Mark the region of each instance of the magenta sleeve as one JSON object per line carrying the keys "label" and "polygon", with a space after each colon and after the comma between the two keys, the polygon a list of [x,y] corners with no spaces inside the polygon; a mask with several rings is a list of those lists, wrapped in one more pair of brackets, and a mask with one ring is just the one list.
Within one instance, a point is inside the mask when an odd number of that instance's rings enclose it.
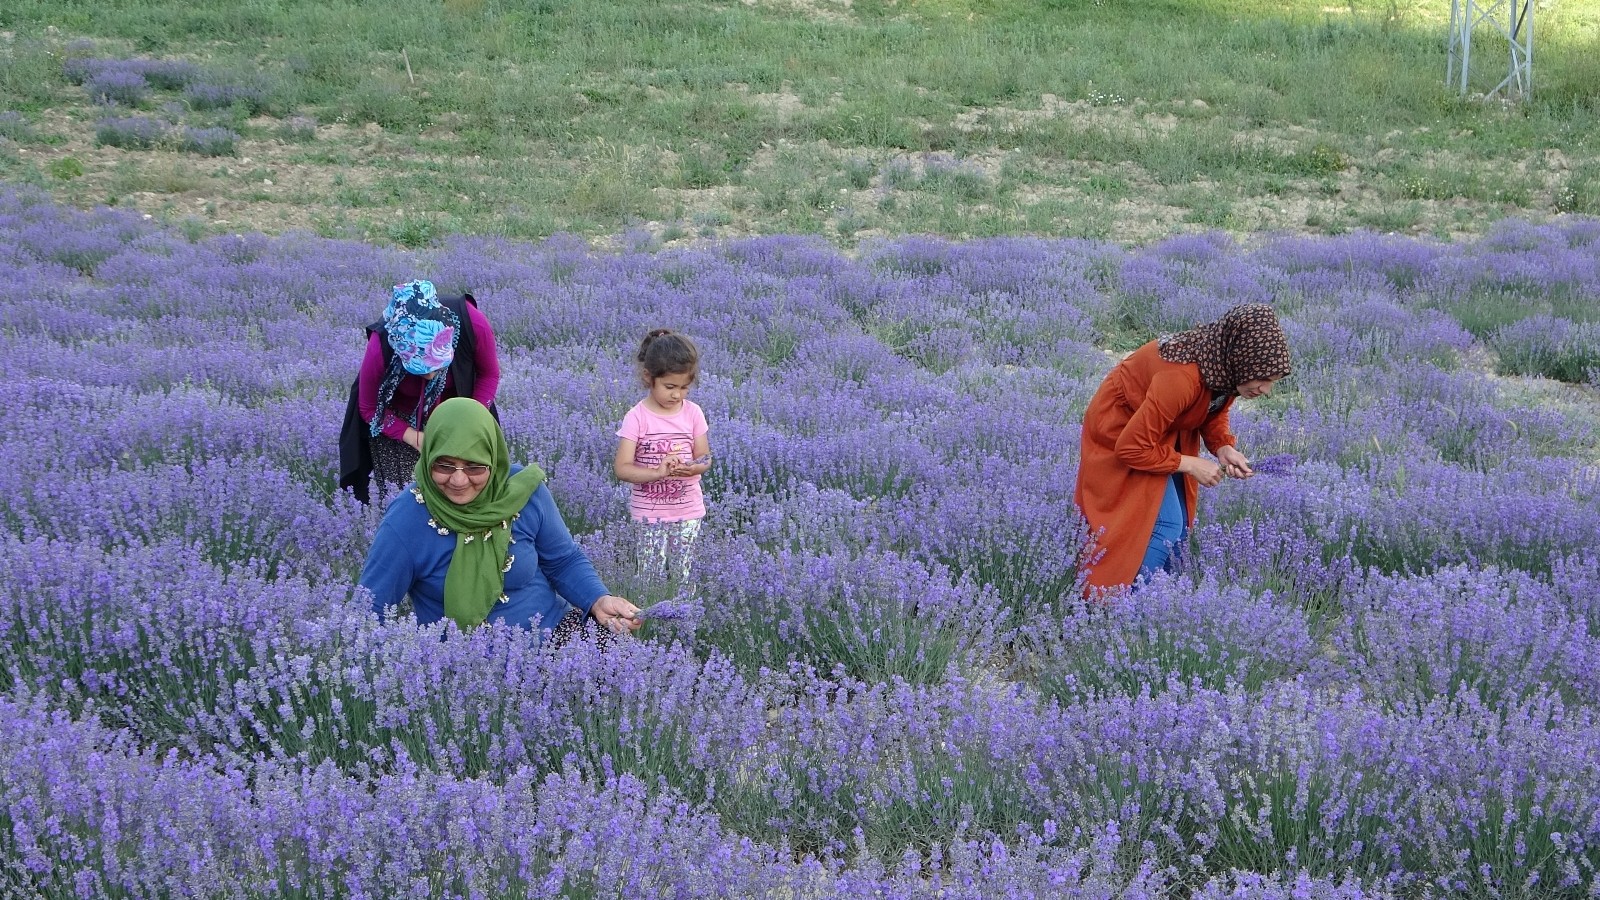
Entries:
{"label": "magenta sleeve", "polygon": [[[377,410],[377,394],[386,369],[383,351],[384,337],[380,334],[371,334],[358,375],[358,407],[364,422],[370,423]],[[407,425],[404,420],[386,412],[381,427],[381,433],[396,440],[403,440]]]}

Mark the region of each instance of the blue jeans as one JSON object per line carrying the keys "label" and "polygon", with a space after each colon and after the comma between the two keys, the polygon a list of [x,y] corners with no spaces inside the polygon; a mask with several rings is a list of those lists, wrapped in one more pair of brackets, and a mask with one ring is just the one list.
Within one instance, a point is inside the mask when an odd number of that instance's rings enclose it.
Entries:
{"label": "blue jeans", "polygon": [[1156,571],[1175,572],[1181,559],[1181,550],[1188,533],[1186,512],[1179,481],[1182,476],[1176,474],[1168,478],[1160,509],[1139,574],[1141,581]]}

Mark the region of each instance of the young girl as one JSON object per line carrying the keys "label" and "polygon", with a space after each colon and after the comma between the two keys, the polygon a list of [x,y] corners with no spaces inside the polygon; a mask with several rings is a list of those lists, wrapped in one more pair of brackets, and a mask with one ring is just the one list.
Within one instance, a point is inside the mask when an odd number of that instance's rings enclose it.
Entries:
{"label": "young girl", "polygon": [[643,338],[636,357],[639,373],[648,394],[627,413],[616,435],[620,438],[613,466],[618,479],[632,484],[629,514],[640,530],[639,573],[687,580],[692,551],[705,511],[700,480],[711,464],[707,422],[701,407],[686,398],[699,372],[699,354],[691,339],[670,329],[655,329]]}

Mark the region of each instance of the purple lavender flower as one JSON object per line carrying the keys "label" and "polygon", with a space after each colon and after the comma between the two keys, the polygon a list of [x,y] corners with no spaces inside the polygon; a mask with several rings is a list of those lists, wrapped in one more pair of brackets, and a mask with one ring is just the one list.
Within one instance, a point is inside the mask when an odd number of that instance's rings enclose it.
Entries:
{"label": "purple lavender flower", "polygon": [[704,609],[699,603],[687,600],[666,600],[651,605],[640,610],[638,618],[651,621],[690,625],[699,621],[704,616]]}
{"label": "purple lavender flower", "polygon": [[164,90],[179,90],[203,76],[204,70],[197,64],[184,60],[139,60],[131,61],[139,64],[138,70],[152,86]]}
{"label": "purple lavender flower", "polygon": [[105,58],[72,54],[69,49],[69,54],[63,63],[63,73],[69,82],[77,84],[86,84],[112,73],[138,76],[150,85],[163,90],[173,90],[181,87],[200,73],[200,68],[193,63],[179,60],[168,60]]}
{"label": "purple lavender flower", "polygon": [[226,108],[242,105],[252,114],[265,108],[267,100],[267,90],[258,85],[232,81],[217,82],[192,80],[184,86],[183,97],[192,108],[200,110]]}
{"label": "purple lavender flower", "polygon": [[105,65],[109,61],[86,55],[93,49],[92,45],[86,46],[75,41],[63,61],[62,74],[69,83],[82,84]]}
{"label": "purple lavender flower", "polygon": [[1271,455],[1257,459],[1250,464],[1253,474],[1279,476],[1292,474],[1298,459],[1296,455],[1287,453]]}
{"label": "purple lavender flower", "polygon": [[84,82],[85,89],[94,101],[101,104],[135,107],[148,95],[149,86],[143,75],[136,72],[118,68],[107,68],[95,74]]}

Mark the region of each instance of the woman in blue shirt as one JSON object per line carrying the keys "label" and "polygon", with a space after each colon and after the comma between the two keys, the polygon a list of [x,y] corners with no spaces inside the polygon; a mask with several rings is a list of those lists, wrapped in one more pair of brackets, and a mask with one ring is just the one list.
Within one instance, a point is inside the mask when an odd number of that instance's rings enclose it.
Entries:
{"label": "woman in blue shirt", "polygon": [[371,546],[359,583],[371,593],[374,612],[381,615],[409,593],[418,623],[427,624],[449,617],[465,631],[489,620],[551,633],[576,606],[571,624],[578,624],[585,613],[609,632],[622,633],[638,629],[637,607],[626,599],[609,594],[584,552],[572,539],[537,466],[512,466],[503,432],[486,407],[471,398],[451,398],[436,407],[424,435],[414,483],[391,501]]}

